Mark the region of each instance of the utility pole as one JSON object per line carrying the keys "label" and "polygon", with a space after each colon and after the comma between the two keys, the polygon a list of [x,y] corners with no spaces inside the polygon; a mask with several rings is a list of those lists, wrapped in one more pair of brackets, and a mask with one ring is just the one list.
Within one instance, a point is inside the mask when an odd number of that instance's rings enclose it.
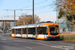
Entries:
{"label": "utility pole", "polygon": [[34,23],[34,0],[33,0],[32,5],[33,3],[33,12],[32,10],[33,14],[33,25]]}
{"label": "utility pole", "polygon": [[16,15],[16,10],[23,10],[21,11],[26,10],[33,10],[31,9],[6,9],[6,11],[14,11],[14,25],[15,27],[15,23]]}
{"label": "utility pole", "polygon": [[15,25],[15,9],[14,11],[14,27]]}

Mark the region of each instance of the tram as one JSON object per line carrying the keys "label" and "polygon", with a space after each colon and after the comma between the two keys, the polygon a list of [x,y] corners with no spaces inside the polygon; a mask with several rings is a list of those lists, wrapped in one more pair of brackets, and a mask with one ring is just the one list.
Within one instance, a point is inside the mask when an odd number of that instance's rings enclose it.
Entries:
{"label": "tram", "polygon": [[59,35],[60,35],[59,28],[59,24],[55,23],[39,23],[37,24],[31,24],[27,25],[13,26],[12,29],[12,37],[19,37],[24,38],[28,38],[41,39],[46,40],[55,39],[59,39],[60,38]]}

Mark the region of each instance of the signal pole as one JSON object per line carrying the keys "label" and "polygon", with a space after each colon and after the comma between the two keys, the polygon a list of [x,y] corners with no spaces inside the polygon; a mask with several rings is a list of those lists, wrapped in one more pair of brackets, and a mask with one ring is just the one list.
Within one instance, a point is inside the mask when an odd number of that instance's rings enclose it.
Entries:
{"label": "signal pole", "polygon": [[32,5],[33,3],[33,12],[32,10],[33,14],[33,25],[34,23],[34,0],[33,0]]}

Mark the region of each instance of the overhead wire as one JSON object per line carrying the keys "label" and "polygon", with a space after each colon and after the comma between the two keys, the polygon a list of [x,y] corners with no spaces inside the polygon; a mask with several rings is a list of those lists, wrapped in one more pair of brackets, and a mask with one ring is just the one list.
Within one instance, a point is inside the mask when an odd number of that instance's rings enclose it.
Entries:
{"label": "overhead wire", "polygon": [[[42,9],[49,7],[50,7],[50,4],[45,6],[40,7],[36,7],[38,8],[34,10],[36,11]],[[52,8],[51,6],[50,10]],[[46,11],[49,12],[51,11]],[[29,12],[30,12],[30,11],[29,10]]]}
{"label": "overhead wire", "polygon": [[[49,7],[49,6],[54,6],[54,4],[50,4],[45,6],[39,7],[38,6],[36,10],[35,8],[35,12],[37,10],[43,9]],[[39,2],[41,3],[45,2],[43,1],[44,2]],[[38,2],[36,5],[39,4]],[[49,8],[51,9],[53,7]],[[48,0],[44,0],[46,1]],[[30,12],[29,10],[28,12]]]}
{"label": "overhead wire", "polygon": [[37,14],[47,13],[51,11],[44,11],[46,12],[36,13]]}
{"label": "overhead wire", "polygon": [[[37,10],[45,8],[49,7],[51,5],[47,5],[45,6],[39,7],[36,9],[34,10]],[[47,0],[41,2],[34,4],[36,5],[46,2]],[[33,5],[30,5],[28,6],[22,8],[26,8],[31,6]],[[49,12],[51,11],[47,11],[45,12],[41,12],[44,13]],[[36,13],[39,14],[41,13]],[[38,8],[39,8],[40,9],[38,9]]]}
{"label": "overhead wire", "polygon": [[[50,5],[42,6],[42,7],[37,7],[37,9],[34,10],[38,10],[43,8],[46,8],[49,7]],[[39,8],[39,9],[38,8]]]}
{"label": "overhead wire", "polygon": [[[36,5],[46,2],[48,0],[46,0],[35,4],[33,5]],[[23,7],[21,8],[26,8],[32,6],[32,5],[28,5],[30,6]]]}

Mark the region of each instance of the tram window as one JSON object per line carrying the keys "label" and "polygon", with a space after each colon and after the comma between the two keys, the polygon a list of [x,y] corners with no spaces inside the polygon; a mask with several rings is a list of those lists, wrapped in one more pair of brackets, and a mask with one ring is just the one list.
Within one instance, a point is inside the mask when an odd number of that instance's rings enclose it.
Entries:
{"label": "tram window", "polygon": [[59,31],[58,26],[54,26],[54,27],[49,26],[49,30],[52,34],[52,32],[57,32],[58,34]]}
{"label": "tram window", "polygon": [[28,34],[35,34],[35,28],[28,28]]}
{"label": "tram window", "polygon": [[22,30],[23,32],[21,33],[26,34],[26,28],[23,28]]}
{"label": "tram window", "polygon": [[40,34],[49,34],[47,32],[47,28],[45,27],[38,27],[37,29],[37,33]]}
{"label": "tram window", "polygon": [[16,33],[18,34],[18,29],[16,29]]}
{"label": "tram window", "polygon": [[12,34],[14,34],[14,29],[12,29]]}
{"label": "tram window", "polygon": [[21,29],[16,29],[16,34],[21,34]]}

